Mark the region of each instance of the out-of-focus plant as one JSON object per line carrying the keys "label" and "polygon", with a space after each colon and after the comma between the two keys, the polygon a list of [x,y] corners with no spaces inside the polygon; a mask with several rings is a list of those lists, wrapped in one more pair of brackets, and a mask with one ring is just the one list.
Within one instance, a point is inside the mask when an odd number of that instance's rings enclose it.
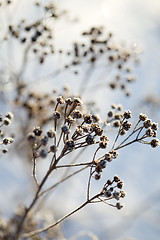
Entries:
{"label": "out-of-focus plant", "polygon": [[[103,185],[97,193],[93,193],[91,185],[102,177],[102,173],[109,164],[117,158],[121,149],[135,143],[146,144],[154,148],[160,145],[157,136],[158,124],[154,122],[144,114],[140,113],[138,118],[136,124],[132,124],[130,120],[132,118],[131,111],[124,111],[121,106],[112,104],[105,120],[101,120],[93,106],[91,107],[90,102],[85,101],[85,90],[93,89],[107,85],[113,90],[119,88],[124,92],[126,96],[129,96],[128,85],[136,80],[130,66],[137,60],[137,49],[129,49],[118,44],[113,43],[113,33],[106,34],[103,27],[93,27],[82,33],[85,40],[73,43],[72,49],[67,51],[62,49],[55,51],[54,34],[54,25],[59,18],[65,16],[66,12],[58,9],[55,4],[51,3],[44,4],[40,2],[35,2],[34,6],[43,12],[43,17],[29,22],[24,18],[20,20],[17,24],[9,23],[1,36],[1,41],[2,57],[5,61],[1,63],[1,83],[3,86],[1,90],[4,93],[8,92],[7,83],[11,84],[10,94],[6,95],[7,103],[14,113],[15,117],[15,128],[18,129],[19,135],[13,144],[15,151],[24,138],[25,139],[21,151],[25,158],[24,150],[26,149],[29,161],[32,165],[32,174],[36,188],[35,192],[30,203],[26,206],[20,207],[13,217],[4,222],[1,217],[0,228],[0,237],[2,240],[35,239],[59,239],[58,234],[57,225],[89,204],[101,202],[118,209],[122,209],[123,205],[119,200],[125,197],[126,193],[122,190],[124,183],[117,174],[111,179],[105,179]],[[78,207],[58,220],[49,221],[41,216],[39,219],[35,218],[34,209],[38,204],[39,200],[68,179],[85,170],[89,169],[88,181],[86,183],[86,200]],[[32,58],[39,62],[39,69],[44,66],[47,58],[51,57],[56,58],[57,54],[64,58],[64,64],[61,69],[57,68],[49,76],[55,78],[60,74],[72,68],[76,79],[79,73],[83,71],[84,64],[88,68],[80,82],[77,95],[72,93],[72,85],[64,88],[62,93],[58,90],[53,90],[48,93],[44,90],[39,91],[32,88],[32,83],[38,86],[39,80],[34,76],[34,82],[26,80],[25,72]],[[16,41],[17,46],[22,50],[22,60],[19,70],[15,70],[14,61],[11,65],[8,59],[5,58],[4,44],[9,45],[12,40]],[[94,72],[99,67],[104,68],[105,71],[114,71],[114,77],[107,82],[95,82],[90,86]],[[60,169],[65,169],[64,176],[51,186],[46,186],[49,179],[54,172],[60,171]],[[41,158],[46,160],[47,169],[43,176],[37,176],[37,168],[41,167],[39,163]],[[4,117],[0,116],[1,128],[9,124],[14,115],[9,112]],[[4,136],[0,129],[1,145],[7,145],[13,142],[13,138]],[[11,7],[13,1],[6,1],[1,4],[1,12]],[[86,153],[85,160],[79,161],[79,155],[92,146],[91,154]],[[110,128],[115,129],[112,140],[107,135],[107,130]],[[45,18],[53,18],[53,26],[49,27]],[[6,153],[7,149],[1,149],[1,153]],[[73,160],[71,156],[76,152],[76,156]],[[70,173],[69,169],[78,169]],[[96,105],[96,98],[92,100]],[[6,73],[8,77],[8,81],[6,81]],[[54,87],[58,87],[56,83]]]}

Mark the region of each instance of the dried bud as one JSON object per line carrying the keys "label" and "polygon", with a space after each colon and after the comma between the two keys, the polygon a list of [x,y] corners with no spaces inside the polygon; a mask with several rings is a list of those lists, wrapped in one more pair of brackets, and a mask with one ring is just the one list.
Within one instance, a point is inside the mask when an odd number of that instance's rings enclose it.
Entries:
{"label": "dried bud", "polygon": [[122,129],[119,131],[120,136],[121,135],[122,136],[126,134],[126,130]]}
{"label": "dried bud", "polygon": [[119,127],[120,126],[120,122],[117,120],[113,122],[113,126],[115,127]]}
{"label": "dried bud", "polygon": [[147,119],[147,115],[141,113],[139,114],[139,118],[141,121],[145,121]]}
{"label": "dried bud", "polygon": [[101,174],[100,173],[96,173],[98,174],[95,174],[95,179],[98,180],[101,178]]}
{"label": "dried bud", "polygon": [[80,98],[76,98],[76,96],[73,100],[74,102],[77,106],[81,106],[82,104],[82,102]]}
{"label": "dried bud", "polygon": [[71,139],[69,141],[68,139],[65,143],[65,150],[73,151],[72,150],[74,149],[75,145],[74,141]]}
{"label": "dried bud", "polygon": [[88,143],[90,145],[95,143],[95,140],[93,135],[89,134],[86,138],[87,145]]}
{"label": "dried bud", "polygon": [[48,153],[49,152],[45,149],[41,149],[39,155],[40,157],[45,158],[47,157]]}
{"label": "dried bud", "polygon": [[119,176],[115,175],[114,177],[114,181],[117,182],[121,181],[120,180]]}
{"label": "dried bud", "polygon": [[143,124],[145,128],[149,128],[151,125],[151,121],[152,120],[149,119],[145,120]]}
{"label": "dried bud", "polygon": [[124,130],[127,131],[131,128],[131,123],[130,123],[127,121],[125,121],[125,123],[124,121],[122,125]]}
{"label": "dried bud", "polygon": [[108,117],[113,117],[113,111],[109,111],[108,113]]}
{"label": "dried bud", "polygon": [[116,191],[114,191],[113,196],[116,200],[119,200],[120,196],[120,193]]}
{"label": "dried bud", "polygon": [[6,145],[10,144],[15,140],[12,138],[8,138],[10,137],[6,138],[6,136],[3,140],[3,144]]}
{"label": "dried bud", "polygon": [[56,132],[52,130],[50,130],[47,132],[47,136],[50,138],[54,138],[56,136]]}
{"label": "dried bud", "polygon": [[125,119],[128,119],[132,117],[131,115],[131,111],[127,110],[129,111],[125,111],[123,115]]}
{"label": "dried bud", "polygon": [[50,151],[54,153],[58,150],[57,149],[56,145],[52,145],[51,147],[50,145]]}
{"label": "dried bud", "polygon": [[146,130],[146,134],[148,137],[152,137],[154,134],[154,133],[151,128],[149,128]]}
{"label": "dried bud", "polygon": [[43,146],[46,146],[48,142],[48,138],[49,137],[45,136],[43,138],[42,136],[41,143]]}
{"label": "dried bud", "polygon": [[112,183],[112,182],[109,178],[107,181],[108,186],[109,185],[113,184]]}
{"label": "dried bud", "polygon": [[60,119],[61,116],[59,112],[58,111],[54,111],[53,116],[54,119]]}
{"label": "dried bud", "polygon": [[153,139],[150,144],[152,145],[150,146],[154,148],[160,145],[160,143],[158,139]]}
{"label": "dried bud", "polygon": [[4,121],[4,125],[9,125],[11,123],[10,119],[6,117],[5,119],[4,117],[3,123]]}
{"label": "dried bud", "polygon": [[123,198],[127,195],[126,194],[125,192],[121,190],[120,193],[120,197]]}
{"label": "dried bud", "polygon": [[9,119],[12,119],[14,117],[13,113],[9,112],[8,112],[5,117]]}
{"label": "dried bud", "polygon": [[124,185],[122,181],[120,181],[117,183],[117,187],[121,189],[122,189],[123,185]]}
{"label": "dried bud", "polygon": [[107,160],[109,162],[113,161],[112,160],[112,155],[110,153],[106,153],[104,157],[106,161]]}
{"label": "dried bud", "polygon": [[60,97],[57,97],[56,101],[57,99],[57,103],[62,104],[66,103],[65,102],[62,96],[58,96]]}
{"label": "dried bud", "polygon": [[27,140],[32,144],[34,144],[36,142],[36,138],[34,133],[32,132],[27,135]]}
{"label": "dried bud", "polygon": [[108,190],[104,192],[104,196],[108,198],[112,196],[112,192]]}
{"label": "dried bud", "polygon": [[153,122],[151,125],[151,128],[154,130],[158,130],[158,123]]}
{"label": "dried bud", "polygon": [[118,202],[116,203],[116,207],[119,211],[122,207],[123,209],[123,205]]}
{"label": "dried bud", "polygon": [[61,128],[62,132],[65,134],[69,134],[70,130],[68,126],[69,125],[64,124]]}
{"label": "dried bud", "polygon": [[35,136],[39,136],[43,133],[42,132],[41,128],[37,126],[37,128],[36,126],[33,130],[34,135],[35,133]]}
{"label": "dried bud", "polygon": [[65,100],[66,104],[71,105],[73,102],[74,101],[70,98],[68,98]]}
{"label": "dried bud", "polygon": [[72,113],[73,118],[74,118],[78,119],[83,117],[83,116],[82,112],[78,110],[74,110]]}
{"label": "dried bud", "polygon": [[92,122],[92,116],[90,115],[85,115],[84,118],[84,122],[88,124],[91,124]]}

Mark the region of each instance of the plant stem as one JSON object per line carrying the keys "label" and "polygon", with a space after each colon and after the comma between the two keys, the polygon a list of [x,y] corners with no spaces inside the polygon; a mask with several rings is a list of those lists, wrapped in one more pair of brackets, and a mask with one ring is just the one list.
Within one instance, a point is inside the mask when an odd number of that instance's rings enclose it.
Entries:
{"label": "plant stem", "polygon": [[33,232],[23,234],[22,237],[27,238],[38,234],[46,231],[54,227],[59,224],[59,223],[63,221],[67,218],[75,213],[84,207],[88,204],[92,202],[94,199],[99,197],[100,195],[101,197],[101,193],[98,194],[94,196],[90,199],[89,199],[77,208],[68,214],[61,218],[57,221],[55,223],[51,224],[48,226],[38,230],[32,231]]}

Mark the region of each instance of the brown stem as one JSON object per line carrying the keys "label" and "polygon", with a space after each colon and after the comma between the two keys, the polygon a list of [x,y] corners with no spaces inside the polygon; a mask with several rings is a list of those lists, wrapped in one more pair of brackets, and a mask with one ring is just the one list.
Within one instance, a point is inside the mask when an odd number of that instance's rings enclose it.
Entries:
{"label": "brown stem", "polygon": [[58,162],[63,156],[63,150],[61,154],[54,163],[47,172],[43,179],[42,180],[35,195],[35,196],[30,205],[28,208],[26,208],[24,215],[23,215],[19,225],[16,232],[15,237],[14,236],[13,240],[17,240],[19,237],[20,233],[21,233],[24,222],[31,209],[32,209],[39,197],[39,194],[44,184],[53,170],[56,168],[56,165]]}
{"label": "brown stem", "polygon": [[68,214],[61,218],[57,221],[55,223],[51,224],[48,226],[41,229],[37,230],[27,233],[23,234],[22,237],[27,238],[38,234],[46,231],[54,227],[64,220],[78,211],[84,207],[89,203],[91,203],[94,199],[99,197],[100,195],[101,197],[101,193],[98,194],[94,196],[90,199],[89,199],[77,208]]}

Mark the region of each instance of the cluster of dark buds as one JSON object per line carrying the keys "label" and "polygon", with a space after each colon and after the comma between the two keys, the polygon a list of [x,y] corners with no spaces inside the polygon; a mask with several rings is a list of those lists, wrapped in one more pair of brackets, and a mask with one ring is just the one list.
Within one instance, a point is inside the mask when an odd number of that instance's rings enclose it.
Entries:
{"label": "cluster of dark buds", "polygon": [[[13,114],[10,112],[9,112],[5,115],[4,119],[1,115],[0,118],[0,138],[1,140],[0,145],[1,145],[5,146],[10,144],[13,143],[14,139],[13,137],[6,137],[5,134],[4,130],[3,132],[1,128],[5,126],[7,126],[11,124],[13,118]],[[5,147],[5,149],[0,148],[1,152],[3,153],[7,153],[8,151]]]}
{"label": "cluster of dark buds", "polygon": [[[113,127],[118,128],[118,133],[114,142],[113,147],[114,150],[117,150],[128,145],[133,144],[131,143],[137,142],[152,145],[150,146],[154,148],[160,145],[159,140],[155,137],[157,137],[158,123],[152,122],[152,120],[148,118],[145,114],[139,113],[139,118],[132,131],[131,132],[132,123],[127,120],[132,118],[131,111],[127,111],[123,112],[121,110],[123,109],[118,109],[118,113],[117,111],[117,107],[113,106],[112,107],[116,112],[116,114],[113,110],[108,113],[108,117],[106,121],[107,125],[109,123],[113,123]],[[127,137],[116,147],[115,146],[119,137],[127,134],[128,133]],[[145,139],[150,139],[147,141]],[[135,136],[134,140],[133,136]],[[128,140],[132,138],[132,140]]]}
{"label": "cluster of dark buds", "polygon": [[[32,150],[33,170],[33,177],[37,186],[37,191],[31,203],[25,210],[18,224],[14,240],[21,236],[25,238],[34,236],[42,232],[45,232],[54,227],[64,220],[90,203],[103,202],[120,210],[124,206],[119,202],[120,198],[125,197],[125,193],[122,189],[123,183],[117,175],[114,176],[113,180],[107,180],[99,194],[91,196],[91,181],[93,178],[97,180],[101,178],[102,171],[106,168],[107,164],[117,157],[120,149],[136,142],[149,144],[153,147],[159,146],[159,140],[155,138],[157,133],[158,124],[153,122],[144,114],[140,114],[138,121],[132,130],[130,120],[132,117],[130,110],[123,111],[121,106],[112,105],[112,109],[108,114],[107,125],[99,121],[98,117],[92,114],[86,113],[82,105],[81,99],[77,97],[66,97],[58,96],[56,99],[52,116],[52,126],[45,134],[40,126],[35,127],[32,132],[28,134],[27,138],[30,144]],[[22,234],[23,225],[27,218],[30,211],[40,197],[45,193],[51,190],[61,182],[87,168],[90,168],[87,191],[87,199],[82,205],[49,226],[37,230],[33,230],[27,233]],[[68,164],[60,165],[61,159],[78,149],[85,149],[93,145],[97,145],[93,155],[92,161],[78,163],[74,163],[69,160]],[[43,189],[45,184],[50,175],[55,169],[63,168],[67,169],[71,167],[82,167],[81,169],[67,176],[57,183],[47,189]],[[108,124],[118,129],[118,132],[111,149],[101,156],[97,158],[97,154],[100,150],[104,150],[108,147],[109,139],[104,133],[103,127],[107,127]],[[36,175],[36,162],[38,158],[49,158],[50,155],[50,160],[48,170],[42,180],[38,181]],[[126,136],[126,138],[119,143],[117,143],[120,138]],[[116,204],[109,203],[110,200],[117,200]],[[151,141],[146,141],[146,139],[152,137]],[[114,123],[118,121],[118,126]],[[124,130],[124,134],[120,133]]]}
{"label": "cluster of dark buds", "polygon": [[[106,184],[104,185],[103,190],[102,189],[103,195],[101,195],[105,198],[102,200],[106,202],[107,200],[116,199],[114,200],[119,201],[120,198],[124,198],[126,194],[122,189],[124,184],[116,174],[113,179],[114,180],[107,180]],[[115,205],[109,204],[110,205],[116,207],[118,209],[120,209],[124,206],[119,202],[118,201]]]}
{"label": "cluster of dark buds", "polygon": [[[122,204],[119,202],[120,198],[124,198],[126,194],[122,189],[123,187],[123,183],[117,175],[115,175],[113,179],[114,180],[107,180],[107,181],[104,185],[102,190],[97,194],[87,199],[84,203],[74,210],[68,214],[61,218],[57,221],[53,223],[48,226],[41,229],[29,232],[22,235],[25,238],[32,237],[38,234],[43,232],[44,233],[50,229],[54,227],[63,221],[70,216],[83,208],[87,205],[91,203],[97,203],[101,202],[113,207],[116,207],[119,211],[122,207],[123,209],[123,204]],[[111,203],[109,202],[113,200],[117,200],[116,204]]]}
{"label": "cluster of dark buds", "polygon": [[[81,92],[82,94],[87,85],[89,80],[89,75],[96,66],[97,63],[103,67],[109,67],[115,69],[115,76],[113,76],[113,81],[108,84],[111,89],[115,89],[120,88],[127,96],[131,95],[127,89],[127,85],[135,81],[135,78],[132,72],[132,68],[128,66],[132,63],[136,61],[137,57],[137,50],[130,49],[126,47],[113,43],[113,34],[110,32],[106,34],[103,27],[94,27],[82,33],[82,36],[86,38],[84,42],[75,42],[71,51],[67,51],[67,55],[71,58],[71,62],[66,64],[65,67],[67,69],[72,67],[77,70],[73,72],[77,75],[79,71],[79,67],[85,62],[89,65],[89,74],[87,72],[85,80],[81,83]],[[100,85],[96,83],[95,88],[100,87]],[[105,84],[106,86],[106,82],[101,83],[101,85]]]}
{"label": "cluster of dark buds", "polygon": [[52,25],[51,23],[49,27],[48,21],[55,21],[65,14],[65,11],[60,11],[56,6],[54,3],[50,3],[44,4],[37,1],[35,4],[36,8],[37,6],[42,13],[43,11],[43,18],[41,18],[32,22],[33,23],[28,23],[27,19],[23,18],[16,24],[10,24],[8,27],[8,31],[3,40],[8,41],[12,38],[16,39],[21,44],[25,46],[25,55],[24,59],[27,57],[29,53],[32,54],[38,58],[40,64],[43,64],[47,56],[53,55],[55,52],[53,42],[54,39],[53,34],[53,23]]}

